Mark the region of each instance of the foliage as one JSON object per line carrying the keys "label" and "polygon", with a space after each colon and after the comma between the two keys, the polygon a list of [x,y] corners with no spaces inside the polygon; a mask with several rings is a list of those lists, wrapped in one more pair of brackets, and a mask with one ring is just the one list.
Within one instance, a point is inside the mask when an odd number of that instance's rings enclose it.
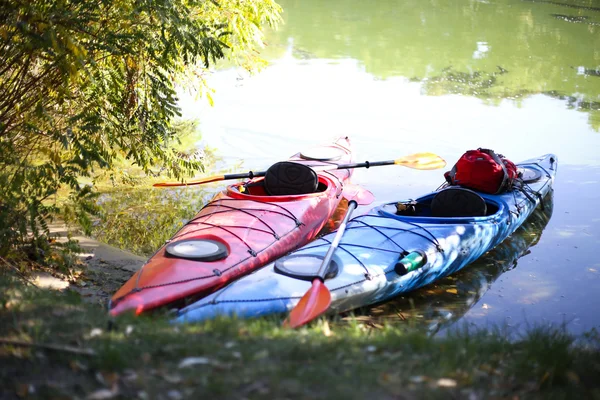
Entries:
{"label": "foliage", "polygon": [[149,256],[155,251],[201,208],[201,206],[212,194],[206,191],[195,188],[185,188],[170,190],[160,190],[149,188],[131,188],[127,190],[122,189],[106,192],[101,196],[99,206],[101,210],[98,222],[93,230],[94,236],[103,242],[108,243],[141,255]]}
{"label": "foliage", "polygon": [[[99,192],[111,191],[120,186],[133,187],[166,180],[166,178],[160,174],[167,172],[165,167],[147,173],[138,165],[132,165],[131,162],[122,155],[118,155],[113,164],[113,168],[109,169],[100,169],[94,172],[90,178],[81,178],[80,183],[84,182],[93,185]],[[215,150],[206,146],[200,149],[198,143],[201,139],[198,127],[198,121],[194,120],[187,120],[175,119],[172,123],[175,134],[171,147],[174,153],[178,157],[190,161],[201,162],[204,168],[212,169],[217,159],[215,154]]]}
{"label": "foliage", "polygon": [[173,146],[176,141],[175,119],[179,114],[175,88],[185,78],[195,77],[195,81],[185,81],[201,90],[203,72],[218,60],[227,57],[249,59],[245,54],[255,54],[261,43],[261,28],[264,24],[275,25],[279,19],[279,6],[271,0],[226,0],[220,1],[176,0],[0,0],[0,175],[0,257],[8,254],[11,249],[28,241],[31,234],[35,238],[48,231],[47,221],[59,210],[55,195],[64,186],[71,192],[72,210],[89,227],[87,216],[93,209],[94,189],[81,183],[81,177],[92,177],[99,168],[110,170],[123,161],[134,164],[145,173],[163,172],[180,180],[204,168],[203,159],[182,156]]}

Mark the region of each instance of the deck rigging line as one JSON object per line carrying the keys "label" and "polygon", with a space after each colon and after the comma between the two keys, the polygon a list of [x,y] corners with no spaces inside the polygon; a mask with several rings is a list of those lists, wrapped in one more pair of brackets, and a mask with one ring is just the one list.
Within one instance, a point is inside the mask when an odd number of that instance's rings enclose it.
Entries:
{"label": "deck rigging line", "polygon": [[[145,267],[147,263],[140,268],[136,281],[135,287],[130,291],[119,298],[114,300],[113,304],[116,304],[131,293],[136,293],[146,289],[161,287],[184,283],[197,280],[206,279],[221,275],[242,263],[252,257],[256,257],[260,252],[264,251],[280,239],[289,234],[303,224],[293,213],[286,208],[278,204],[248,199],[219,199],[210,202],[202,208],[213,207],[224,207],[228,210],[218,211],[213,213],[200,215],[192,219],[177,232],[169,242],[181,236],[181,232],[186,226],[193,225],[206,225],[207,227],[198,229],[197,231],[214,228],[222,229],[238,239],[248,248],[249,256],[226,268],[221,270],[215,269],[213,273],[175,281],[167,282],[155,285],[151,285],[139,286],[139,282]],[[199,220],[204,217],[212,216],[216,214],[233,212],[240,211],[255,218],[268,228],[269,230],[245,226],[229,225],[218,225]],[[273,235],[275,240],[262,249],[258,250],[252,249],[250,245],[238,235],[229,230],[235,228],[243,228]],[[294,227],[288,231],[280,235],[260,217],[253,214],[252,211],[274,213],[290,219],[294,222]],[[261,208],[237,208],[219,203],[225,201],[252,201],[261,205]],[[273,210],[264,208],[264,205],[269,205],[280,209]]]}

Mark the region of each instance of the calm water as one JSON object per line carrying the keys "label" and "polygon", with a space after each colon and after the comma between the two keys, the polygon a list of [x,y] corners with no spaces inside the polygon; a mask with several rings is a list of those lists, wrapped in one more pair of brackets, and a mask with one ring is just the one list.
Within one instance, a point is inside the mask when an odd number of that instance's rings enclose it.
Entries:
{"label": "calm water", "polygon": [[[472,1],[460,0],[351,1],[283,0],[285,24],[268,35],[263,55],[270,65],[254,77],[236,69],[217,69],[209,80],[216,91],[214,108],[183,94],[181,104],[186,116],[199,118],[205,143],[218,149],[227,166],[241,165],[241,171],[262,169],[300,149],[341,134],[352,137],[358,160],[386,160],[421,151],[436,152],[452,165],[467,148],[490,147],[516,162],[547,153],[556,153],[560,163],[553,197],[545,213],[540,212],[511,240],[451,279],[393,302],[366,310],[364,318],[385,319],[399,323],[424,323],[436,332],[457,323],[522,325],[565,322],[574,334],[600,325],[600,53],[600,1]],[[417,171],[399,167],[356,169],[353,180],[375,193],[378,203],[414,197],[436,188],[443,181],[443,171]]]}

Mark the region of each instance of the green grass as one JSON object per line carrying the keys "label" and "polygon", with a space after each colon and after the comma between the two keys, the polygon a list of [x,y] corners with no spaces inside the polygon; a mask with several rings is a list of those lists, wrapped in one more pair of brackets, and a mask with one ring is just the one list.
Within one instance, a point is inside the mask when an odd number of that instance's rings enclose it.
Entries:
{"label": "green grass", "polygon": [[397,325],[374,329],[355,321],[349,322],[320,320],[300,330],[282,329],[280,319],[262,319],[247,321],[224,319],[201,324],[172,326],[165,315],[136,318],[128,315],[111,320],[104,309],[84,303],[79,296],[69,292],[59,293],[26,287],[7,277],[0,284],[0,338],[89,349],[95,352],[93,356],[26,346],[0,345],[0,398],[83,398],[100,390],[114,398],[196,398],[255,399],[442,398],[600,398],[600,335],[593,331],[579,338],[569,335],[564,328],[532,328],[517,341],[509,341],[504,331],[455,331],[442,338],[433,338],[422,332]]}

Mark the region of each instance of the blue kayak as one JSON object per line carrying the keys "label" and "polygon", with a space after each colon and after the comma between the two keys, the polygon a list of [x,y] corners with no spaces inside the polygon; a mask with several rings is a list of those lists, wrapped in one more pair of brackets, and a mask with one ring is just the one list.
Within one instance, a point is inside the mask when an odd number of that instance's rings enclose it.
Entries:
{"label": "blue kayak", "polygon": [[[416,199],[385,204],[374,208],[364,215],[351,219],[332,259],[325,282],[331,293],[332,302],[328,312],[334,314],[385,301],[429,284],[468,265],[502,242],[524,223],[552,188],[557,169],[557,156],[549,154],[517,164],[522,179],[509,191],[496,195],[481,193],[453,186],[445,187]],[[222,316],[234,316],[248,318],[289,312],[311,287],[311,283],[334,237],[335,231],[318,239],[255,272],[232,283],[220,290],[178,311],[175,322],[195,322]]]}
{"label": "blue kayak", "polygon": [[467,267],[455,274],[443,278],[423,288],[405,295],[400,295],[388,301],[356,310],[353,318],[373,326],[389,323],[402,323],[409,320],[412,325],[433,333],[448,328],[471,312],[471,321],[482,320],[478,317],[494,317],[500,311],[492,306],[489,310],[479,302],[487,292],[503,274],[520,266],[520,258],[529,254],[540,240],[553,212],[553,191],[549,192],[543,202],[517,230],[499,245]]}

